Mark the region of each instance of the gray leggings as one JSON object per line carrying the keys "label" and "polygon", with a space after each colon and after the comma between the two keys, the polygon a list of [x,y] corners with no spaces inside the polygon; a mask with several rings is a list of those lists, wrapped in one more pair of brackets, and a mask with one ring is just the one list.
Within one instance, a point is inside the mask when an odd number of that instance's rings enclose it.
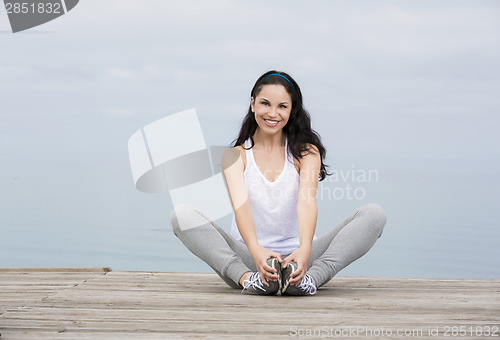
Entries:
{"label": "gray leggings", "polygon": [[[245,244],[233,238],[201,212],[187,205],[179,205],[172,213],[170,220],[174,233],[190,251],[205,262],[230,286],[234,288],[241,288],[239,281],[242,275],[249,271],[257,271],[255,264]],[[337,273],[348,265],[367,253],[381,235],[386,222],[386,216],[382,208],[376,204],[367,204],[358,209],[351,214],[342,222],[328,233],[313,241],[309,260],[307,273],[311,276],[318,287],[322,286],[334,277]],[[180,219],[183,224],[181,228],[179,224]],[[282,258],[287,257],[282,253]]]}

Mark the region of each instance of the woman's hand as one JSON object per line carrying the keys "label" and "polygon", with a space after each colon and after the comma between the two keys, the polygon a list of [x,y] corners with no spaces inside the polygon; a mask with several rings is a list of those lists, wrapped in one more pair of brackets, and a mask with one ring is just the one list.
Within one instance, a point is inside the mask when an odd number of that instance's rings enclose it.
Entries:
{"label": "woman's hand", "polygon": [[294,286],[297,286],[302,280],[307,271],[307,264],[310,254],[310,248],[300,247],[288,256],[283,260],[283,268],[287,268],[285,267],[288,266],[289,262],[293,261],[297,263],[297,268],[290,276],[289,283]]}
{"label": "woman's hand", "polygon": [[267,249],[259,245],[251,249],[250,253],[256,265],[258,271],[260,275],[261,279],[266,286],[269,286],[269,283],[265,280],[274,281],[278,281],[278,275],[276,269],[275,269],[267,264],[267,260],[272,257],[276,257],[281,264],[282,261],[281,254]]}

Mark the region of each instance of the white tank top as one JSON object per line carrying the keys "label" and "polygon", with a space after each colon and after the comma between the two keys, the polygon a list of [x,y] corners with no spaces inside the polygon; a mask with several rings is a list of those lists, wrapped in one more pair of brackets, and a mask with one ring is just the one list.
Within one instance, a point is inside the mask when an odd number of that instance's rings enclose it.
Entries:
{"label": "white tank top", "polygon": [[[284,255],[290,254],[300,246],[296,210],[297,206],[299,183],[300,177],[294,166],[292,154],[288,150],[287,139],[285,145],[285,162],[284,167],[278,178],[272,182],[266,179],[257,166],[254,159],[252,149],[245,150],[246,158],[246,167],[244,171],[244,175],[251,206],[252,214],[259,245]],[[235,215],[233,211],[231,231],[231,235],[239,241],[244,242],[239,232],[235,219]],[[245,141],[245,148],[249,148],[252,145],[250,139]]]}

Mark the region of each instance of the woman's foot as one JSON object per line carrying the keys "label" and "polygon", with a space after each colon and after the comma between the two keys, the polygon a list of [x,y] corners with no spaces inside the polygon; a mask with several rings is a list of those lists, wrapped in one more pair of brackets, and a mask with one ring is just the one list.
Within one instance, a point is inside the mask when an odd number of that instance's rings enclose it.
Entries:
{"label": "woman's foot", "polygon": [[289,283],[290,275],[297,269],[297,265],[295,262],[291,261],[288,265],[283,271],[283,286],[282,295],[313,295],[316,293],[317,289],[313,279],[309,274],[305,274],[305,275],[299,285],[293,286]]}
{"label": "woman's foot", "polygon": [[277,258],[271,258],[267,260],[267,264],[276,269],[279,277],[277,281],[267,281],[269,284],[269,286],[265,285],[261,279],[259,272],[249,272],[244,275],[240,283],[243,287],[242,292],[246,290],[253,293],[260,295],[275,295],[281,290],[282,282],[282,277],[281,264]]}

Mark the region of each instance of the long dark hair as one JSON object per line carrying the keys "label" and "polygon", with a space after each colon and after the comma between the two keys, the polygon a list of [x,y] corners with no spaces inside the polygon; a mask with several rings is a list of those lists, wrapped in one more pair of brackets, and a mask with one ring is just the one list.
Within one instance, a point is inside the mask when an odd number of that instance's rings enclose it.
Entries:
{"label": "long dark hair", "polygon": [[[311,121],[310,116],[303,106],[302,94],[298,85],[294,79],[286,73],[274,70],[270,70],[259,77],[252,89],[251,93],[251,97],[256,98],[264,85],[282,85],[290,95],[292,99],[292,107],[289,119],[283,130],[288,140],[288,148],[294,157],[299,160],[310,152],[307,146],[309,144],[315,145],[320,153],[321,166],[319,176],[320,181],[324,180],[327,175],[332,175],[326,172],[326,166],[323,161],[326,155],[326,150],[321,142],[320,135],[311,128]],[[258,126],[250,105],[247,113],[243,121],[238,137],[231,144],[232,147],[243,144],[249,137],[251,140],[251,149],[254,145],[253,136]]]}

